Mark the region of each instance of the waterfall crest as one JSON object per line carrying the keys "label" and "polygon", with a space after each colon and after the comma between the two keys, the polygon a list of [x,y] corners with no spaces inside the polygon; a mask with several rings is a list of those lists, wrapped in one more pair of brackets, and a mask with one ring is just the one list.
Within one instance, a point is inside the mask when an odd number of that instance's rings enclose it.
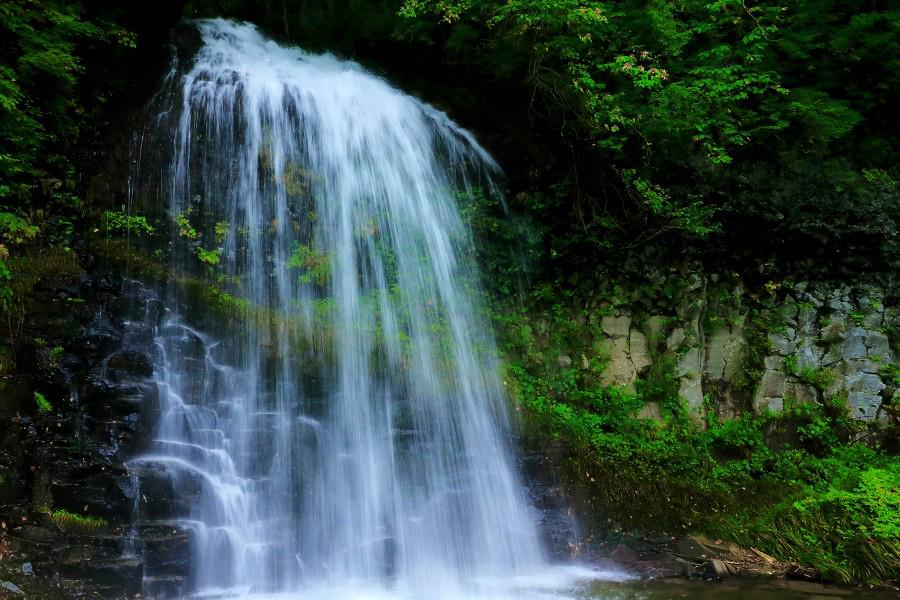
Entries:
{"label": "waterfall crest", "polygon": [[524,499],[511,454],[508,422],[490,327],[483,315],[471,236],[458,207],[458,196],[491,192],[492,159],[470,135],[437,110],[401,92],[354,63],[279,46],[245,24],[213,20],[198,23],[203,44],[189,68],[173,71],[157,123],[166,156],[157,175],[162,207],[175,222],[169,262],[175,272],[201,274],[214,283],[220,311],[206,328],[194,326],[184,286],[170,285],[162,299],[167,308],[156,334],[155,374],[160,392],[158,424],[148,450],[132,464],[163,469],[196,494],[180,516],[192,532],[191,589],[287,592],[334,584],[386,590],[411,598],[475,597],[492,577],[526,575],[544,563],[534,516]]}

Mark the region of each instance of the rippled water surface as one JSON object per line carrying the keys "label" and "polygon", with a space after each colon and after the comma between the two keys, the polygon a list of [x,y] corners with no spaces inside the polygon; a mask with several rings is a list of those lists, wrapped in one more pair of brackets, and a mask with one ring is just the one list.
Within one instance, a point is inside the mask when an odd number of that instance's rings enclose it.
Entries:
{"label": "rippled water surface", "polygon": [[587,599],[606,600],[726,600],[834,600],[842,598],[858,598],[866,600],[887,600],[899,597],[896,592],[886,591],[872,591],[853,588],[825,586],[806,582],[780,580],[768,581],[740,581],[713,583],[676,580],[632,581],[609,581],[595,582],[588,585],[580,597]]}

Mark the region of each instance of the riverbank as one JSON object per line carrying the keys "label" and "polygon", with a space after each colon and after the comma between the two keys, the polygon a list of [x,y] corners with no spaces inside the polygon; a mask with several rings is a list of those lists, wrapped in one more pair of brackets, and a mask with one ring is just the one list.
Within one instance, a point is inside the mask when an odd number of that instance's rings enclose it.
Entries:
{"label": "riverbank", "polygon": [[[649,538],[682,540],[687,533],[759,550],[782,566],[774,570],[833,583],[895,584],[900,577],[900,462],[897,458],[897,311],[893,287],[781,281],[754,290],[734,277],[673,272],[630,279],[613,275],[577,289],[559,288],[509,310],[496,310],[507,361],[505,382],[534,448],[552,448],[573,510],[581,524],[584,551],[599,543],[616,545],[623,534],[654,532]],[[737,570],[751,558],[747,554],[735,561]]]}

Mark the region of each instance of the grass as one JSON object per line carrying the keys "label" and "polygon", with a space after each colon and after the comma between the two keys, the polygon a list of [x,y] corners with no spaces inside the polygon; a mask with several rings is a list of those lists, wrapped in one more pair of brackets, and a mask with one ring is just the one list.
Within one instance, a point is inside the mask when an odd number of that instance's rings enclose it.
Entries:
{"label": "grass", "polygon": [[109,527],[109,523],[104,519],[87,515],[79,515],[62,509],[58,509],[49,513],[51,521],[61,530],[65,533],[76,535],[94,535],[100,533]]}
{"label": "grass", "polygon": [[[777,416],[750,417],[722,422],[710,418],[707,429],[700,429],[674,412],[662,423],[633,418],[635,404],[644,401],[636,395],[585,388],[565,374],[534,376],[514,362],[505,376],[532,432],[563,440],[571,448],[563,470],[568,482],[589,505],[589,512],[599,530],[617,527],[674,534],[699,533],[758,548],[785,562],[794,562],[817,569],[824,580],[839,583],[871,583],[900,579],[900,459],[861,444],[849,444],[842,433],[849,425],[845,418],[824,408],[806,407]],[[765,445],[766,433],[778,429],[799,432],[799,442],[776,450]]]}
{"label": "grass", "polygon": [[52,412],[53,408],[51,404],[42,393],[35,391],[34,394],[34,398],[37,409],[39,413],[44,414],[48,414]]}

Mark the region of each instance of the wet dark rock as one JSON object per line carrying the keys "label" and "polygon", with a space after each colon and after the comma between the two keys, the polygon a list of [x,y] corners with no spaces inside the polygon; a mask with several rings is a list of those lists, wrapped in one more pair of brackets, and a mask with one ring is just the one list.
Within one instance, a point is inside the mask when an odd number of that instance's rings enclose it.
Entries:
{"label": "wet dark rock", "polygon": [[623,544],[620,544],[613,549],[609,554],[610,559],[618,563],[629,563],[639,561],[640,556],[636,550]]}
{"label": "wet dark rock", "polygon": [[201,491],[202,481],[198,475],[187,470],[169,464],[146,462],[137,467],[133,467],[131,472],[138,477],[140,484],[140,514],[143,519],[153,520],[190,515],[191,508],[196,502]]}
{"label": "wet dark rock", "polygon": [[54,538],[54,534],[46,527],[32,524],[28,524],[20,527],[16,532],[17,536],[27,541],[38,543],[44,543],[48,542]]}
{"label": "wet dark rock", "polygon": [[[8,544],[7,556],[15,557],[14,565],[8,559],[1,565],[3,575],[23,586],[32,598],[124,598],[140,593],[146,558],[124,552],[138,496],[134,481],[123,463],[139,449],[143,411],[158,404],[158,392],[152,380],[153,368],[148,351],[152,349],[152,328],[126,325],[128,319],[156,313],[148,289],[125,283],[117,276],[84,277],[41,282],[40,306],[30,307],[16,354],[16,372],[5,381],[4,402],[0,403],[0,463],[5,481],[0,488],[0,518],[4,523],[0,543]],[[186,533],[169,526],[154,533],[149,542],[149,560],[168,590],[182,590],[188,557]],[[61,511],[104,520],[96,530],[76,527],[65,530],[51,519],[49,511]],[[36,414],[33,396],[35,389],[42,392],[54,408],[51,414]]]}
{"label": "wet dark rock", "polygon": [[127,477],[127,473],[118,468],[107,473],[99,473],[85,477],[80,480],[65,480],[53,482],[53,496],[55,500],[55,506],[66,509],[73,513],[93,515],[108,519],[125,520],[130,516],[131,508],[131,499],[126,496],[122,489],[121,480]]}
{"label": "wet dark rock", "polygon": [[731,574],[725,562],[720,559],[715,558],[707,561],[706,573],[709,578],[717,581],[729,578]]}
{"label": "wet dark rock", "polygon": [[550,447],[540,449],[530,448],[522,452],[521,467],[526,479],[526,489],[531,504],[539,514],[540,529],[545,546],[554,560],[562,560],[575,557],[581,552],[580,537],[576,522],[570,509],[571,503],[564,489],[557,480],[556,464],[558,459],[553,456],[562,449]]}
{"label": "wet dark rock", "polygon": [[682,578],[686,578],[695,577],[699,571],[689,562],[679,558],[670,555],[653,560],[640,560],[629,563],[617,563],[621,568],[624,567],[640,576],[643,579]]}
{"label": "wet dark rock", "polygon": [[143,587],[144,595],[149,598],[170,598],[182,596],[185,588],[185,577],[177,575],[166,575],[162,576],[156,575],[147,575],[143,582]]}
{"label": "wet dark rock", "polygon": [[129,382],[118,384],[102,380],[92,380],[85,388],[81,403],[89,417],[95,420],[119,417],[125,417],[141,411],[144,397],[155,393],[155,384],[142,382]]}
{"label": "wet dark rock", "polygon": [[106,362],[106,378],[110,381],[117,382],[126,381],[131,382],[139,378],[152,376],[153,372],[153,364],[151,359],[146,353],[132,350],[123,350],[110,355]]}
{"label": "wet dark rock", "polygon": [[172,35],[172,42],[177,52],[179,60],[190,61],[201,47],[203,42],[198,28],[186,22],[176,27]]}
{"label": "wet dark rock", "polygon": [[162,522],[158,523],[147,523],[140,528],[140,539],[143,546],[143,555],[146,573],[155,577],[172,576],[182,577],[187,576],[190,557],[189,534],[178,525],[170,523]]}
{"label": "wet dark rock", "polygon": [[100,310],[95,316],[91,323],[85,328],[79,337],[84,348],[89,351],[107,355],[117,350],[121,341],[121,331],[110,318],[105,310]]}
{"label": "wet dark rock", "polygon": [[87,575],[95,584],[121,590],[130,597],[141,592],[143,573],[143,564],[141,559],[115,559],[113,560],[94,562],[86,566],[83,575]]}

